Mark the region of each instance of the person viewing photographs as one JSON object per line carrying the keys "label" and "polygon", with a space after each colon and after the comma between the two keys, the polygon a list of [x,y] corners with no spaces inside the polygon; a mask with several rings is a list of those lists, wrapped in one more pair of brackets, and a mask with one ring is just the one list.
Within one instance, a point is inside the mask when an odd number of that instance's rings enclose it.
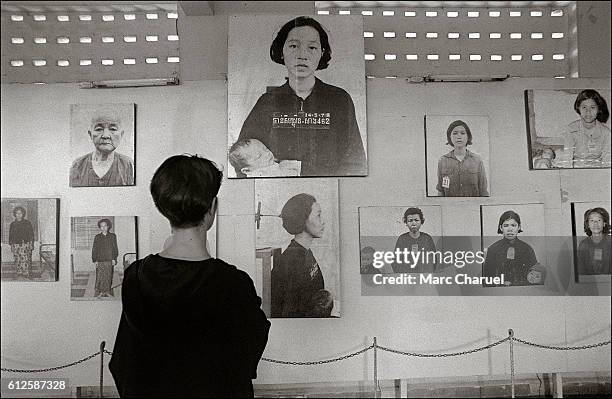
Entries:
{"label": "person viewing photographs", "polygon": [[207,233],[215,219],[222,172],[209,160],[198,156],[178,155],[167,158],[155,172],[151,181],[150,190],[156,207],[169,222],[173,233],[161,252],[135,261],[125,271],[122,288],[122,311],[117,334],[109,367],[121,397],[254,397],[252,379],[256,378],[257,366],[267,342],[270,324],[261,308],[261,299],[257,296],[253,282],[247,273],[219,259],[212,258],[207,248]]}

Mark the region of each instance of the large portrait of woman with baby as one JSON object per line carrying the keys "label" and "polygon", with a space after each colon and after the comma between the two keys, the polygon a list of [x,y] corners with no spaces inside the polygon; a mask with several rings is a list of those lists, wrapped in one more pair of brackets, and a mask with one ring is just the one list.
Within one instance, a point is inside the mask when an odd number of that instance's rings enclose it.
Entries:
{"label": "large portrait of woman with baby", "polygon": [[363,54],[363,26],[361,16],[292,16],[259,15],[255,16],[232,16],[229,21],[228,58],[228,177],[367,176],[365,69]]}

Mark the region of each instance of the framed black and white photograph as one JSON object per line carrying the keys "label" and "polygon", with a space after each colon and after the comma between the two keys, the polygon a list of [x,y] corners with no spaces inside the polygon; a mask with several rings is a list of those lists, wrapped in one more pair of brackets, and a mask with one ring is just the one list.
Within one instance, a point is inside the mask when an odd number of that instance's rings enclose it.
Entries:
{"label": "framed black and white photograph", "polygon": [[426,115],[424,119],[427,193],[427,197],[486,197],[490,195],[489,166],[489,122],[487,116],[465,115]]}
{"label": "framed black and white photograph", "polygon": [[575,202],[571,203],[574,273],[576,283],[611,282],[611,264],[612,234],[610,226],[610,215],[611,205],[610,201],[595,201],[591,202]]}
{"label": "framed black and white photograph", "polygon": [[413,264],[394,262],[382,265],[374,264],[373,253],[378,252],[393,252],[406,249],[410,252],[429,251],[436,251],[439,247],[442,236],[442,218],[440,206],[424,205],[409,205],[401,207],[359,207],[359,226],[360,274],[390,273],[431,273],[437,271],[434,263],[421,262]]}
{"label": "framed black and white photograph", "polygon": [[45,282],[58,280],[59,249],[59,214],[60,210],[58,198],[2,198],[1,203],[1,236],[2,257],[1,262],[1,281]]}
{"label": "framed black and white photograph", "polygon": [[367,176],[367,136],[363,21],[361,16],[331,16],[242,15],[229,17],[228,44],[228,177]]}
{"label": "framed black and white photograph", "polygon": [[121,286],[125,269],[138,258],[138,239],[137,216],[80,216],[71,218],[71,300],[121,300]]}
{"label": "framed black and white photograph", "polygon": [[545,280],[551,269],[546,263],[546,251],[544,205],[539,203],[526,203],[522,204],[509,204],[481,205],[481,241],[482,249],[485,253],[485,260],[482,266],[482,277],[503,277],[503,282],[494,286],[503,287],[545,285]]}
{"label": "framed black and white photograph", "polygon": [[70,122],[71,154],[72,163],[70,167],[69,187],[92,187],[131,186],[135,185],[135,103],[127,104],[72,104],[70,108]]}
{"label": "framed black and white photograph", "polygon": [[338,181],[333,179],[305,180],[274,179],[270,180],[257,180],[255,184],[256,272],[255,285],[263,301],[262,307],[269,317],[278,318],[319,318],[340,317],[341,312],[339,247]]}
{"label": "framed black and white photograph", "polygon": [[587,168],[611,168],[611,145],[609,111],[611,93],[610,89],[592,88],[578,89],[548,90],[525,90],[524,94],[530,169]]}

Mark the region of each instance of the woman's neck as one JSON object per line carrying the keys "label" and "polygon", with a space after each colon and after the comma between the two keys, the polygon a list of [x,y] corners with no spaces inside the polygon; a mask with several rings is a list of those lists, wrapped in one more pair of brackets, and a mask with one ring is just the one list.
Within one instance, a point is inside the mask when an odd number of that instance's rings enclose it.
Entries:
{"label": "woman's neck", "polygon": [[299,98],[306,99],[311,93],[315,83],[315,79],[314,75],[309,76],[305,78],[301,78],[289,75],[288,79],[289,85]]}
{"label": "woman's neck", "polygon": [[420,236],[420,231],[418,231],[414,233],[411,231],[409,231],[409,236],[415,239],[418,239]]}
{"label": "woman's neck", "polygon": [[167,242],[166,246],[159,254],[164,257],[185,260],[205,260],[211,258],[210,254],[207,247],[207,239],[206,230],[201,226],[181,229],[173,229],[173,233],[171,237]]}
{"label": "woman's neck", "polygon": [[114,151],[109,153],[105,153],[98,151],[100,150],[95,150],[93,154],[93,161],[96,162],[100,162],[113,161],[114,159]]}
{"label": "woman's neck", "polygon": [[294,240],[299,244],[303,246],[304,248],[309,249],[312,244],[314,237],[310,234],[306,232],[301,232],[303,233],[296,234]]}
{"label": "woman's neck", "polygon": [[583,120],[582,121],[583,126],[587,129],[591,129],[595,127],[597,122],[597,120],[596,119],[591,122],[587,122]]}
{"label": "woman's neck", "polygon": [[603,234],[600,233],[598,234],[593,233],[591,236],[591,240],[596,243],[597,243],[601,242],[603,238]]}

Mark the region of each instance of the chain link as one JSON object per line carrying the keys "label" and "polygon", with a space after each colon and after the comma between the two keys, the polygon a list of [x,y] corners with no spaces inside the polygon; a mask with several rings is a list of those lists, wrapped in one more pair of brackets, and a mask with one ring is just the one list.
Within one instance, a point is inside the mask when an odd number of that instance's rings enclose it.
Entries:
{"label": "chain link", "polygon": [[41,369],[19,369],[1,368],[0,370],[4,372],[23,373],[37,373],[53,371],[73,366],[81,363],[100,355],[100,352],[97,352],[82,359],[65,365],[47,368]]}
{"label": "chain link", "polygon": [[579,346],[552,346],[539,344],[515,338],[514,337],[514,341],[519,342],[523,344],[531,346],[545,349],[558,350],[582,350],[594,348],[608,345],[612,344],[610,340],[594,344],[583,345]]}
{"label": "chain link", "polygon": [[429,358],[444,357],[450,357],[470,354],[473,353],[489,349],[501,344],[509,340],[509,338],[505,338],[498,341],[488,345],[481,347],[465,351],[459,352],[446,353],[436,354],[426,354],[422,353],[406,352],[393,349],[378,345],[378,348],[384,351],[397,354],[406,356],[423,357]]}
{"label": "chain link", "polygon": [[341,361],[359,355],[368,351],[374,348],[374,344],[371,345],[360,350],[340,357],[331,359],[316,361],[299,362],[295,361],[288,361],[278,360],[262,357],[261,360],[267,362],[280,364],[291,365],[315,365],[324,364]]}
{"label": "chain link", "polygon": [[[449,357],[466,355],[493,348],[511,339],[508,337],[485,346],[469,350],[458,352],[434,354],[407,352],[389,348],[379,345],[375,345],[379,350],[406,356],[430,358]],[[262,357],[261,360],[271,363],[290,365],[316,365],[342,361],[361,354],[373,349],[375,344],[369,346],[355,352],[340,357],[317,361],[308,361],[304,362],[279,360]],[[512,340],[526,345],[545,349],[558,350],[582,350],[595,348],[610,345],[612,341],[610,340],[598,343],[578,346],[552,346],[539,344],[520,339],[514,337]],[[77,365],[100,355],[100,352],[96,352],[86,357],[65,365],[54,367],[39,369],[22,369],[0,368],[1,372],[26,373],[38,373],[54,371]],[[113,352],[104,349],[103,352],[112,356]]]}

